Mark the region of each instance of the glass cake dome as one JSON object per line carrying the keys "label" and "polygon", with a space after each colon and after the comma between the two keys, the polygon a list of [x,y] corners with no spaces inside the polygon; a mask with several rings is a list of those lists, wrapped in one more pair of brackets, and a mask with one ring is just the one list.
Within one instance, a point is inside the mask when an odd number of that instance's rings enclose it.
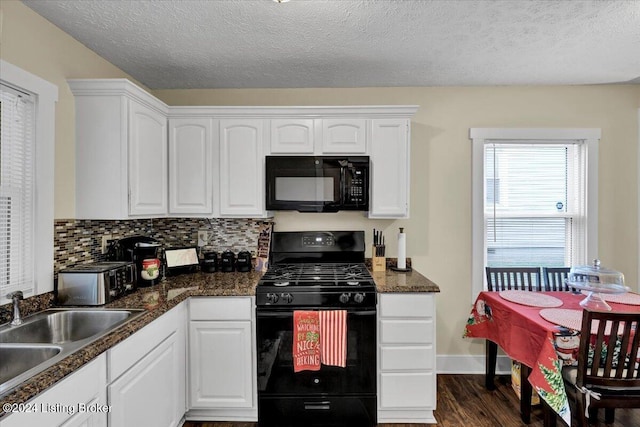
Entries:
{"label": "glass cake dome", "polygon": [[621,272],[601,267],[600,260],[595,259],[592,265],[572,267],[567,277],[566,282],[569,286],[589,292],[587,297],[579,304],[583,307],[594,310],[611,311],[611,307],[602,298],[599,294],[620,294],[628,292],[629,288],[624,285],[624,276]]}

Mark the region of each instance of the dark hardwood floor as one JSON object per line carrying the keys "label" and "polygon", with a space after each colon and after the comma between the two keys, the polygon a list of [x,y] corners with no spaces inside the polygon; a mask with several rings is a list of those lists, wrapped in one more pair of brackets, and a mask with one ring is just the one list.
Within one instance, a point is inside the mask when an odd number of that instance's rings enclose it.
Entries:
{"label": "dark hardwood floor", "polygon": [[[519,407],[519,402],[510,385],[510,377],[502,376],[496,380],[497,390],[489,391],[484,388],[484,375],[438,375],[438,402],[435,414],[439,427],[492,427],[527,426],[520,420]],[[623,427],[640,426],[640,409],[616,409],[615,424],[605,424],[604,419],[604,411],[599,411],[599,419],[591,426],[602,427]],[[255,427],[254,423],[185,422],[184,427]],[[530,427],[543,427],[543,416],[541,406],[533,407]],[[385,427],[423,427],[429,424],[379,424]],[[558,427],[565,425],[558,419]]]}

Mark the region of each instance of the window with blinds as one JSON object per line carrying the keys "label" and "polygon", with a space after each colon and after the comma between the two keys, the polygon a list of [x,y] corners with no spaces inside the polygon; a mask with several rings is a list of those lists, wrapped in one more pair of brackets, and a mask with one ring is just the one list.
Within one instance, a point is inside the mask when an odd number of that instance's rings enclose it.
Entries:
{"label": "window with blinds", "polygon": [[33,238],[34,230],[34,134],[35,105],[31,96],[0,84],[0,256],[0,299],[4,300],[7,294],[19,289],[26,293],[32,291],[34,279]]}
{"label": "window with blinds", "polygon": [[507,267],[512,266],[546,266],[551,267],[570,266],[583,258],[585,227],[585,150],[580,141],[555,143],[525,143],[501,141],[497,142],[488,141],[484,146],[484,206],[486,265]]}

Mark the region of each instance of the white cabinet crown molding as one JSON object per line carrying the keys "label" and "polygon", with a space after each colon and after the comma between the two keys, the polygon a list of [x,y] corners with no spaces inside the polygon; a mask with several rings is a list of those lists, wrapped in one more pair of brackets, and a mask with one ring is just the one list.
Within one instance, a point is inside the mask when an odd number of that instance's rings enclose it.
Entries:
{"label": "white cabinet crown molding", "polygon": [[169,111],[169,106],[139,86],[126,79],[69,79],[67,82],[74,96],[112,96],[125,95],[150,108],[154,109],[163,115],[167,115]]}
{"label": "white cabinet crown molding", "polygon": [[214,116],[218,118],[288,118],[342,118],[347,117],[370,118],[406,118],[414,115],[420,106],[414,105],[376,105],[372,106],[251,106],[176,106],[169,107],[169,117],[183,117]]}

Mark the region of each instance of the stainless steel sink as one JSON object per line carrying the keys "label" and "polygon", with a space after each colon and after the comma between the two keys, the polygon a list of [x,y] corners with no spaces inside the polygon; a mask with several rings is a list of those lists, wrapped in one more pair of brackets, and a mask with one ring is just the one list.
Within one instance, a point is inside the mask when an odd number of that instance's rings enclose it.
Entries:
{"label": "stainless steel sink", "polygon": [[22,325],[4,328],[0,328],[0,343],[63,343],[79,341],[111,329],[125,321],[132,316],[133,312],[129,310],[106,310],[84,309],[82,310],[46,310],[27,319]]}
{"label": "stainless steel sink", "polygon": [[84,347],[145,312],[141,309],[64,308],[66,309],[49,309],[25,318],[23,324],[15,326],[8,324],[0,325],[0,396],[4,395],[14,387],[27,380],[34,375],[48,368],[72,353]]}
{"label": "stainless steel sink", "polygon": [[0,359],[2,362],[0,365],[0,385],[24,373],[54,357],[60,353],[62,349],[58,346],[34,346],[12,345],[4,345],[0,347]]}

